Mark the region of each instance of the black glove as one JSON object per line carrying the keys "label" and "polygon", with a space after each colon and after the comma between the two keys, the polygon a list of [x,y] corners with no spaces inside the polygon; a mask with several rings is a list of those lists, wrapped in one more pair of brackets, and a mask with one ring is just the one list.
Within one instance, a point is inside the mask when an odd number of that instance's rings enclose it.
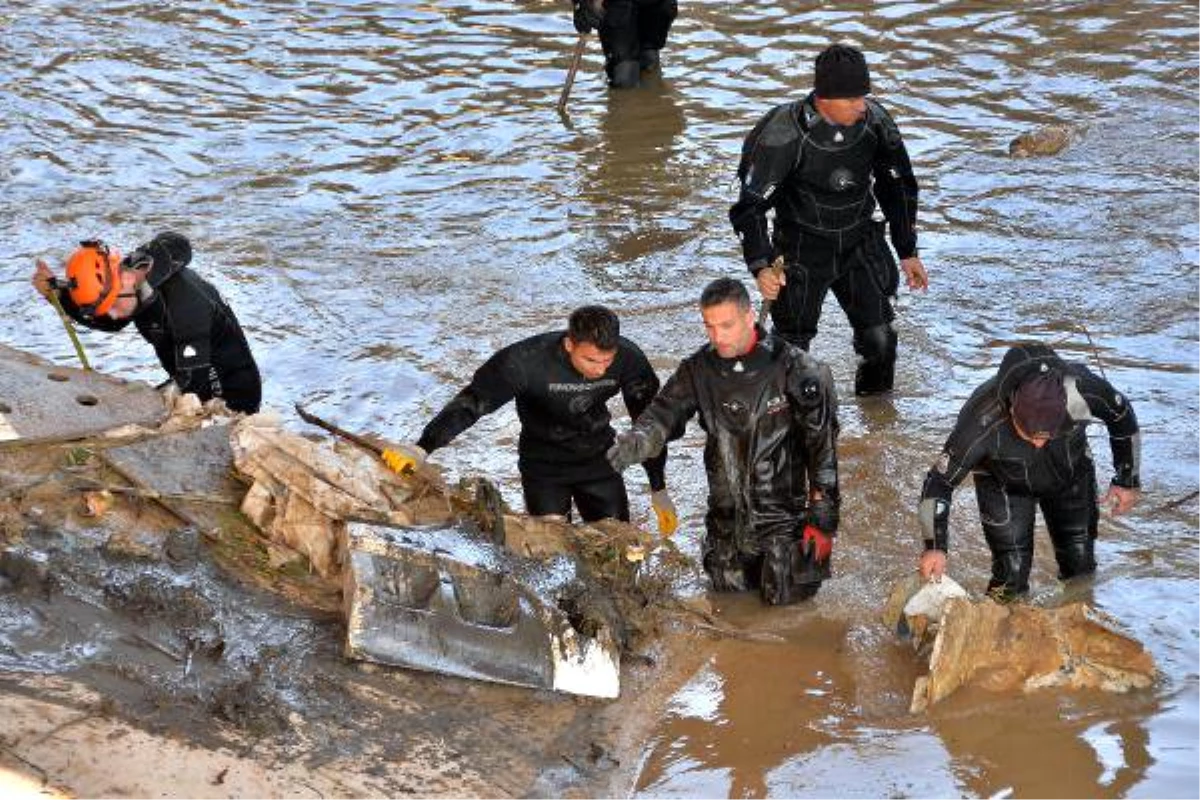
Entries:
{"label": "black glove", "polygon": [[644,435],[636,431],[629,432],[618,435],[614,444],[606,451],[606,457],[613,469],[619,473],[633,465],[641,462],[645,459],[641,454],[644,441]]}
{"label": "black glove", "polygon": [[603,20],[603,8],[600,0],[574,0],[573,24],[576,30],[581,34],[586,34],[600,26]]}

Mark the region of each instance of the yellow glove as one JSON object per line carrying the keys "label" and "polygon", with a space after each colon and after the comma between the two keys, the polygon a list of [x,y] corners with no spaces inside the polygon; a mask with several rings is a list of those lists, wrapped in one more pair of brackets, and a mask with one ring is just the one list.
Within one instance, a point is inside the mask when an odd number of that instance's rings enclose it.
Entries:
{"label": "yellow glove", "polygon": [[678,514],[675,506],[666,488],[652,492],[651,499],[652,507],[657,517],[659,531],[665,537],[670,537],[676,530],[678,526]]}
{"label": "yellow glove", "polygon": [[422,448],[416,445],[408,445],[398,444],[386,449],[381,453],[381,458],[392,471],[404,475],[411,474],[426,461],[427,454]]}

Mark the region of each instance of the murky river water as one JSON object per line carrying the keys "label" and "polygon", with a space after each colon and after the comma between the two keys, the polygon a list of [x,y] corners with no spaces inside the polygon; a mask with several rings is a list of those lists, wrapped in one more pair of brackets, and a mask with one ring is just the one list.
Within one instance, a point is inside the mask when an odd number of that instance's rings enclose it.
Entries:
{"label": "murky river water", "polygon": [[[807,91],[812,56],[830,39],[847,39],[867,49],[877,93],[900,122],[922,184],[922,253],[932,278],[929,294],[900,296],[901,360],[894,402],[855,402],[848,328],[832,304],[813,350],[833,365],[842,398],[845,523],[836,576],[812,607],[769,612],[733,600],[723,613],[783,633],[788,645],[725,643],[673,702],[647,750],[637,792],[660,796],[848,795],[1194,796],[1198,790],[1197,447],[1197,10],[1189,4],[1052,2],[1026,6],[945,2],[808,4],[686,0],[664,57],[663,80],[619,96],[605,91],[593,42],[563,120],[553,110],[574,38],[562,3],[501,0],[426,2],[13,2],[0,8],[0,140],[3,342],[70,363],[74,354],[55,316],[27,287],[34,258],[63,258],[77,238],[98,234],[126,248],[169,226],[192,237],[196,269],[215,280],[241,316],[266,377],[266,403],[286,411],[297,400],[349,427],[409,438],[497,346],[558,325],[582,302],[610,303],[664,374],[703,340],[693,300],[707,279],[742,270],[726,216],[741,137],[766,108]],[[926,718],[907,715],[912,660],[873,620],[888,583],[916,559],[915,501],[923,474],[967,394],[991,373],[1006,345],[1020,338],[1038,338],[1096,366],[1131,397],[1144,428],[1144,503],[1127,519],[1103,522],[1093,599],[1150,647],[1163,673],[1153,692],[1134,697],[955,698]],[[519,506],[511,409],[486,420],[437,458],[454,470],[489,470]],[[685,521],[680,541],[692,548],[702,525],[703,482],[697,434],[689,433],[669,472]],[[954,573],[972,589],[986,581],[987,558],[968,489],[956,501]],[[132,335],[84,337],[94,363],[130,378],[161,379],[144,342]],[[1050,121],[1075,125],[1078,142],[1055,158],[1010,161],[1006,144],[1016,133]],[[1040,600],[1056,599],[1051,556],[1040,541],[1033,589]],[[1106,438],[1096,435],[1098,464],[1108,464]]]}

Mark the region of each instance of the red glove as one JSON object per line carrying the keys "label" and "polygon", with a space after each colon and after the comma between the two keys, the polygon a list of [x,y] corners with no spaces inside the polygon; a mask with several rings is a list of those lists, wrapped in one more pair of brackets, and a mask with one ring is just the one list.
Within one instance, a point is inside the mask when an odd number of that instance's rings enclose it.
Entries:
{"label": "red glove", "polygon": [[811,553],[816,563],[824,563],[830,558],[833,546],[833,537],[825,533],[813,525],[807,524],[804,528],[802,536],[801,552]]}

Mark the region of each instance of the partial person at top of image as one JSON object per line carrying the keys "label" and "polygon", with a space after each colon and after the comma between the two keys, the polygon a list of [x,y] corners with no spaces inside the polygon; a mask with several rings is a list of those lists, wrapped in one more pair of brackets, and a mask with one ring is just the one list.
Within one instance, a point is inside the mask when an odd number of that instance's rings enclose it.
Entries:
{"label": "partial person at top of image", "polygon": [[669,31],[678,13],[677,0],[574,0],[573,22],[577,31],[582,35],[597,30],[605,56],[605,70],[610,86],[615,89],[629,89],[641,85],[642,73],[660,70],[660,52],[665,46]]}

